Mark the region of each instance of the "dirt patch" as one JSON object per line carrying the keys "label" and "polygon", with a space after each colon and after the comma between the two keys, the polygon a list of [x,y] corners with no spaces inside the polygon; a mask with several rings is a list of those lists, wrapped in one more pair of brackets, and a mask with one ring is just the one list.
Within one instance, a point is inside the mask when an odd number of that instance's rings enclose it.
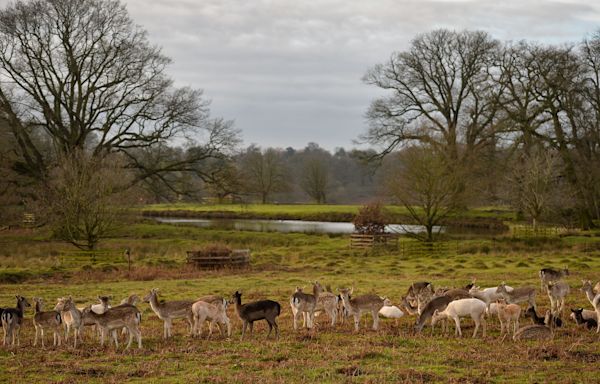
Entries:
{"label": "dirt patch", "polygon": [[362,352],[358,354],[350,356],[349,359],[353,360],[374,359],[384,357],[384,355],[378,352],[370,351],[365,351],[367,352]]}
{"label": "dirt patch", "polygon": [[346,376],[350,376],[354,377],[364,375],[365,373],[360,367],[356,366],[349,366],[351,367],[346,367],[338,368],[335,373],[341,374]]}
{"label": "dirt patch", "polygon": [[561,351],[557,347],[550,345],[541,345],[543,346],[532,347],[527,350],[527,358],[533,360],[552,361],[556,360],[560,360],[561,355]]}
{"label": "dirt patch", "polygon": [[591,363],[600,362],[600,353],[598,352],[580,351],[568,351],[570,352],[566,352],[566,356],[571,359],[578,361],[587,363]]}
{"label": "dirt patch", "polygon": [[98,377],[102,377],[112,373],[107,370],[103,369],[93,368],[77,368],[72,371],[73,374],[83,376]]}

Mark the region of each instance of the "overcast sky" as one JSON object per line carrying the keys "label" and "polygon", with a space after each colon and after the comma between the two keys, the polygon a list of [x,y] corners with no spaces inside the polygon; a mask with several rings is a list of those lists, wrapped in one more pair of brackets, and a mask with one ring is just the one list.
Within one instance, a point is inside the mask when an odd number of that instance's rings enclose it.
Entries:
{"label": "overcast sky", "polygon": [[242,130],[245,144],[255,143],[264,146],[300,148],[313,141],[328,149],[353,146],[352,141],[367,128],[364,114],[377,90],[361,82],[361,78],[368,68],[389,58],[392,52],[405,50],[413,36],[440,27],[455,29],[483,29],[501,40],[534,40],[552,43],[578,41],[600,27],[600,0],[564,0],[560,1],[526,0],[245,0],[125,0],[132,18],[149,31],[150,40],[163,47],[164,52],[174,60],[169,72],[177,83],[203,89],[207,98],[211,99],[213,115],[235,120],[237,127]]}

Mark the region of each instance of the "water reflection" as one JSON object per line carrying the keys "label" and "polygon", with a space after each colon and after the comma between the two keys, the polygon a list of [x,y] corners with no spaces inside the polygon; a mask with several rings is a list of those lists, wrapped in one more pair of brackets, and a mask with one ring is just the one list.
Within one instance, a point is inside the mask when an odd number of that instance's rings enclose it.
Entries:
{"label": "water reflection", "polygon": [[[272,232],[287,232],[337,234],[348,234],[354,232],[354,227],[353,223],[343,222],[302,221],[296,220],[266,220],[244,219],[207,219],[189,218],[155,217],[155,220],[162,223],[177,224],[189,224],[201,227],[245,231]],[[387,232],[402,234],[409,232],[416,233],[425,231],[424,226],[413,225],[391,224],[385,227]],[[436,226],[435,230],[436,232],[440,229]]]}

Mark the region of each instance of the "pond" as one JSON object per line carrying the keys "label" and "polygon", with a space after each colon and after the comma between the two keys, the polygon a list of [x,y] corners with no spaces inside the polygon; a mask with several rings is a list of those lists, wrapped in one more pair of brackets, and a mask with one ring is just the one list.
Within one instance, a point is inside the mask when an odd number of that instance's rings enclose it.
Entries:
{"label": "pond", "polygon": [[[185,224],[208,228],[235,230],[244,231],[301,233],[342,234],[349,234],[355,231],[353,223],[343,222],[304,221],[296,220],[269,220],[247,219],[210,219],[188,218],[160,217],[153,217],[157,222],[172,224]],[[416,225],[389,224],[386,228],[387,232],[402,234],[409,232],[415,233],[424,232],[426,228]],[[435,231],[440,230],[437,226]]]}

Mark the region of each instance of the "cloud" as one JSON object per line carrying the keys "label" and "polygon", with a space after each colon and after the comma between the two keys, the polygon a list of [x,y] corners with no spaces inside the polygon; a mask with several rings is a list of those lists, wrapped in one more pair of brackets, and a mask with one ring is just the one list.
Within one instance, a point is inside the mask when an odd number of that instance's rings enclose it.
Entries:
{"label": "cloud", "polygon": [[169,70],[178,84],[205,89],[205,95],[213,100],[212,106],[213,114],[236,120],[237,127],[243,130],[246,143],[256,143],[264,146],[301,147],[312,140],[327,148],[350,145],[366,127],[364,114],[370,102],[380,91],[361,83],[361,78],[368,68],[387,59],[392,52],[406,49],[415,35],[437,28],[484,30],[501,40],[536,40],[548,43],[578,41],[596,29],[600,20],[600,4],[584,0],[503,0],[271,0],[126,0],[127,7],[134,21],[147,29],[151,40],[163,47],[164,52],[175,60]]}

